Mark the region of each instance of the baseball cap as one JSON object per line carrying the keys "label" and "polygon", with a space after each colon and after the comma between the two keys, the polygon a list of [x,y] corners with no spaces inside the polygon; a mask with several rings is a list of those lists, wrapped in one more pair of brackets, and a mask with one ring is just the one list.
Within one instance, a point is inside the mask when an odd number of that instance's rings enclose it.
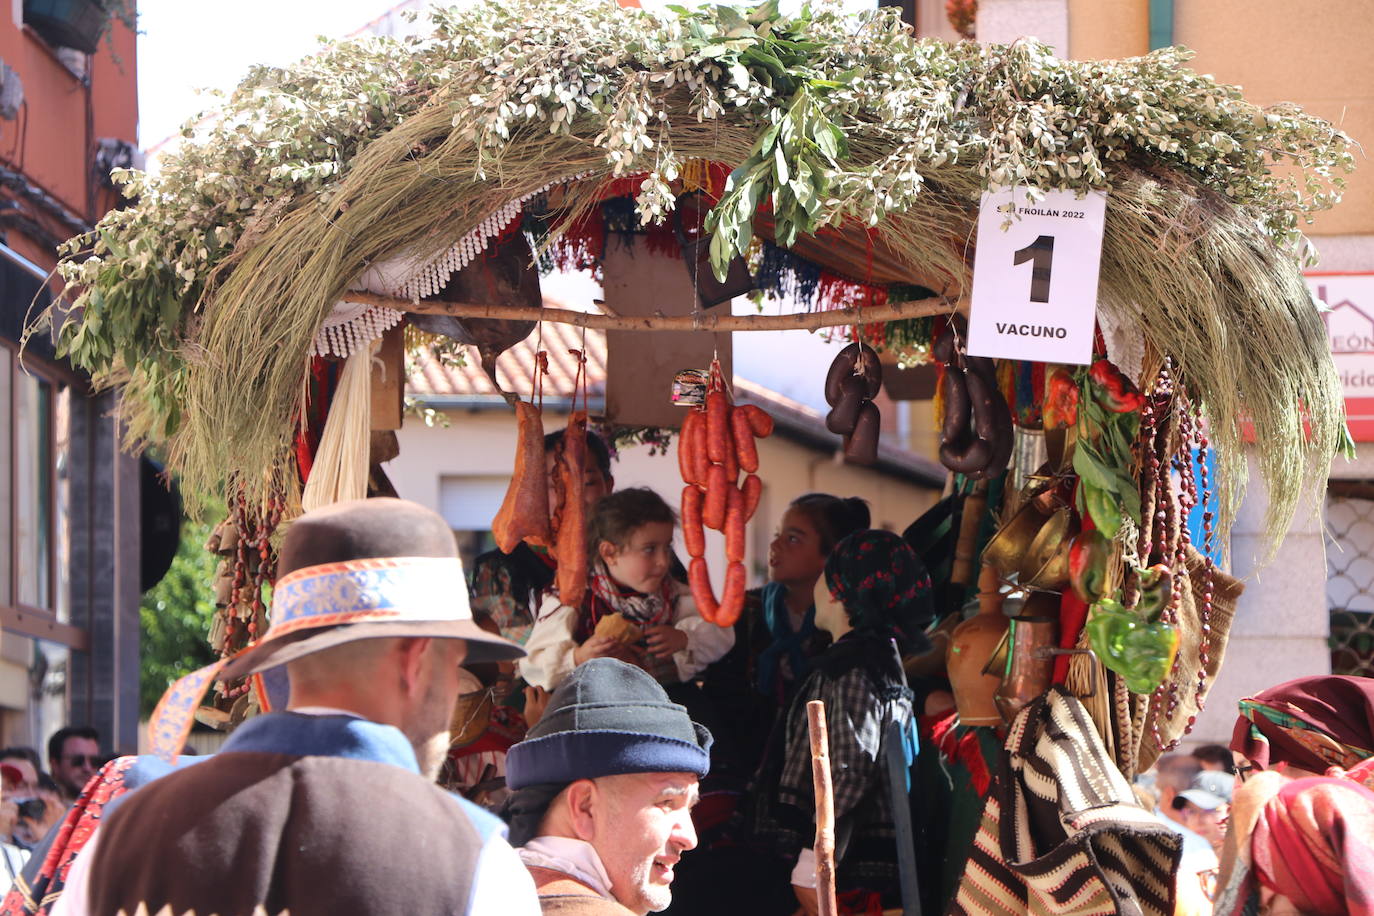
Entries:
{"label": "baseball cap", "polygon": [[1224,772],[1203,770],[1195,775],[1188,789],[1178,794],[1177,798],[1185,800],[1205,810],[1214,810],[1222,805],[1230,803],[1234,786],[1234,777]]}

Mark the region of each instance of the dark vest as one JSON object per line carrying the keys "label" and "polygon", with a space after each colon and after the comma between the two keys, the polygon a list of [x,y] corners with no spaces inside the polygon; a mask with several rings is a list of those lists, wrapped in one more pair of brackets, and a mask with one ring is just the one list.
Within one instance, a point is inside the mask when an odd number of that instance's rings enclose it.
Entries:
{"label": "dark vest", "polygon": [[[477,860],[491,824],[479,819],[481,831],[455,798],[398,763],[397,730],[343,717],[305,717],[287,713],[251,719],[215,757],[159,779],[125,798],[100,826],[89,888],[92,913],[108,914],[159,911],[234,914],[289,912],[294,915],[352,913],[460,914],[467,912]],[[285,744],[298,745],[303,753],[286,753]],[[332,750],[337,756],[303,751]]]}

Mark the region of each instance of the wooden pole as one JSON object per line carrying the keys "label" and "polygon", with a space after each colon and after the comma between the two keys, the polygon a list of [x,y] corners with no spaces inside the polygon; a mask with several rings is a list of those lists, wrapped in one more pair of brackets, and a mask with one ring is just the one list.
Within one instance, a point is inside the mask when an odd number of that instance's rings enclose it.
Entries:
{"label": "wooden pole", "polygon": [[977,481],[965,498],[962,506],[961,521],[950,576],[951,583],[966,588],[974,582],[974,575],[978,534],[987,506],[988,481],[984,479]]}
{"label": "wooden pole", "polygon": [[869,324],[955,312],[959,303],[946,297],[935,297],[874,307],[847,307],[838,309],[777,315],[739,315],[701,313],[676,316],[635,316],[599,314],[547,307],[538,308],[427,300],[417,302],[363,291],[348,291],[344,297],[346,301],[390,308],[405,312],[522,321],[547,321],[591,329],[621,331],[727,332],[744,331],[808,330],[856,324]]}
{"label": "wooden pole", "polygon": [[816,834],[814,848],[817,876],[816,888],[819,916],[838,916],[835,892],[835,874],[834,845],[835,839],[833,793],[828,748],[828,734],[824,703],[821,699],[808,702],[806,707],[813,767],[813,781],[815,794]]}

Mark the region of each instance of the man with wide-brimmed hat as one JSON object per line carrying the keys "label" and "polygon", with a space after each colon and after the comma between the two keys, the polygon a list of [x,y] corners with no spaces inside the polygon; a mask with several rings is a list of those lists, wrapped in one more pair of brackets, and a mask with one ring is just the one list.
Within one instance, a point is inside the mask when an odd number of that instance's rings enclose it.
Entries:
{"label": "man with wide-brimmed hat", "polygon": [[640,916],[669,906],[675,864],[697,841],[690,814],[698,796],[698,780],[708,772],[711,735],[691,720],[685,708],[672,702],[656,680],[639,668],[610,658],[597,658],[578,666],[553,694],[542,718],[507,755],[507,784],[513,791],[504,812],[511,825],[511,839],[533,875],[545,916]]}
{"label": "man with wide-brimmed hat", "polygon": [[285,666],[291,688],[286,710],[251,718],[234,733],[218,755],[150,782],[112,807],[73,868],[55,913],[307,913],[526,914],[539,912],[530,879],[506,841],[500,820],[433,785],[446,749],[461,664],[517,658],[523,650],[473,624],[452,534],[442,517],[417,505],[392,498],[343,502],[301,516],[286,533],[274,590],[271,629],[246,652],[181,680],[164,696],[151,725],[155,752],[175,754],[205,686],[218,677],[232,678]]}

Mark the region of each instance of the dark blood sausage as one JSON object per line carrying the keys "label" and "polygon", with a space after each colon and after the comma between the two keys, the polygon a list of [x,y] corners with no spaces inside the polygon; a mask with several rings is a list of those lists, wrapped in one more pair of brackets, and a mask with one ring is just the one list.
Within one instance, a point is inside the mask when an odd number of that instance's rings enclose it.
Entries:
{"label": "dark blood sausage", "polygon": [[865,402],[866,383],[862,377],[852,375],[845,378],[841,383],[841,393],[838,401],[826,417],[826,426],[829,431],[838,435],[847,435],[852,432],[861,408]]}
{"label": "dark blood sausage", "polygon": [[972,430],[977,437],[992,442],[995,431],[995,417],[993,409],[995,405],[994,395],[996,391],[979,372],[970,371],[965,374],[972,419]]}
{"label": "dark blood sausage", "polygon": [[[971,371],[969,375],[970,394],[975,428],[980,438],[986,439],[990,446],[990,457],[983,476],[997,476],[1007,467],[1014,445],[1014,429],[1010,411],[1004,396],[996,384],[994,370],[986,374],[982,371]],[[978,380],[975,386],[975,376]]]}
{"label": "dark blood sausage", "polygon": [[881,424],[881,416],[878,407],[871,401],[865,401],[860,411],[852,434],[847,440],[845,446],[846,458],[860,464],[876,463]]}
{"label": "dark blood sausage", "polygon": [[939,455],[942,464],[951,470],[971,476],[978,476],[987,467],[992,455],[990,444],[980,438],[971,437],[960,446],[950,443],[944,443],[940,446]]}
{"label": "dark blood sausage", "polygon": [[833,361],[828,371],[825,386],[826,401],[832,406],[838,405],[841,395],[841,384],[846,378],[858,376],[865,381],[865,397],[871,399],[877,395],[881,387],[882,371],[878,354],[866,344],[855,342],[843,348]]}
{"label": "dark blood sausage", "polygon": [[746,571],[742,562],[731,562],[727,567],[722,597],[713,622],[722,627],[734,626],[740,615],[745,601]]}
{"label": "dark blood sausage", "polygon": [[825,385],[825,396],[828,404],[834,406],[839,402],[841,392],[840,385],[844,379],[853,375],[859,352],[857,344],[851,344],[840,351],[832,362],[827,374]]}
{"label": "dark blood sausage", "polygon": [[859,348],[855,366],[857,374],[864,379],[866,386],[865,395],[868,400],[877,396],[881,388],[882,378],[882,369],[880,360],[876,351],[863,342],[851,345]]}
{"label": "dark blood sausage", "polygon": [[978,439],[988,443],[988,462],[975,476],[994,476],[1005,469],[1014,439],[1009,409],[1002,394],[984,372],[971,369],[966,375],[973,420],[973,430]]}
{"label": "dark blood sausage", "polygon": [[969,392],[964,372],[956,367],[952,366],[945,369],[943,382],[944,388],[944,413],[941,436],[942,445],[946,443],[960,443],[969,436],[970,412]]}
{"label": "dark blood sausage", "polygon": [[702,523],[703,494],[695,485],[689,484],[683,488],[681,501],[682,523],[684,542],[688,555],[693,558],[704,557],[705,539]]}
{"label": "dark blood sausage", "polygon": [[546,465],[544,455],[541,411],[531,403],[521,401],[516,404],[518,439],[513,476],[504,500],[492,523],[492,530],[497,546],[505,553],[510,553],[523,540],[535,545],[546,547],[552,544]]}
{"label": "dark blood sausage", "polygon": [[727,479],[725,468],[719,464],[712,464],[708,470],[708,483],[704,501],[702,517],[704,526],[718,531],[723,529],[728,499],[728,490],[735,486]]}
{"label": "dark blood sausage", "polygon": [[938,361],[948,366],[952,365],[955,359],[955,336],[952,330],[946,328],[931,346],[931,354]]}
{"label": "dark blood sausage", "polygon": [[719,606],[710,581],[708,565],[702,557],[691,558],[688,571],[689,586],[699,614],[707,622],[717,623]]}
{"label": "dark blood sausage", "polygon": [[970,383],[971,375],[954,366],[949,366],[945,373],[945,410],[939,455],[942,464],[951,470],[966,474],[976,474],[986,467],[992,456],[991,444],[975,435],[970,427],[971,400]]}
{"label": "dark blood sausage", "polygon": [[964,355],[965,368],[972,373],[976,373],[989,384],[996,388],[996,366],[994,360],[988,357],[972,356]]}
{"label": "dark blood sausage", "polygon": [[759,466],[757,449],[750,416],[746,408],[737,407],[731,412],[730,423],[734,445],[740,469],[751,474],[757,471]]}
{"label": "dark blood sausage", "polygon": [[1010,411],[1003,396],[997,391],[996,396],[997,404],[994,408],[997,414],[994,438],[992,445],[992,451],[987,470],[988,476],[995,476],[1006,469],[1014,449],[1015,439],[1014,428]]}

